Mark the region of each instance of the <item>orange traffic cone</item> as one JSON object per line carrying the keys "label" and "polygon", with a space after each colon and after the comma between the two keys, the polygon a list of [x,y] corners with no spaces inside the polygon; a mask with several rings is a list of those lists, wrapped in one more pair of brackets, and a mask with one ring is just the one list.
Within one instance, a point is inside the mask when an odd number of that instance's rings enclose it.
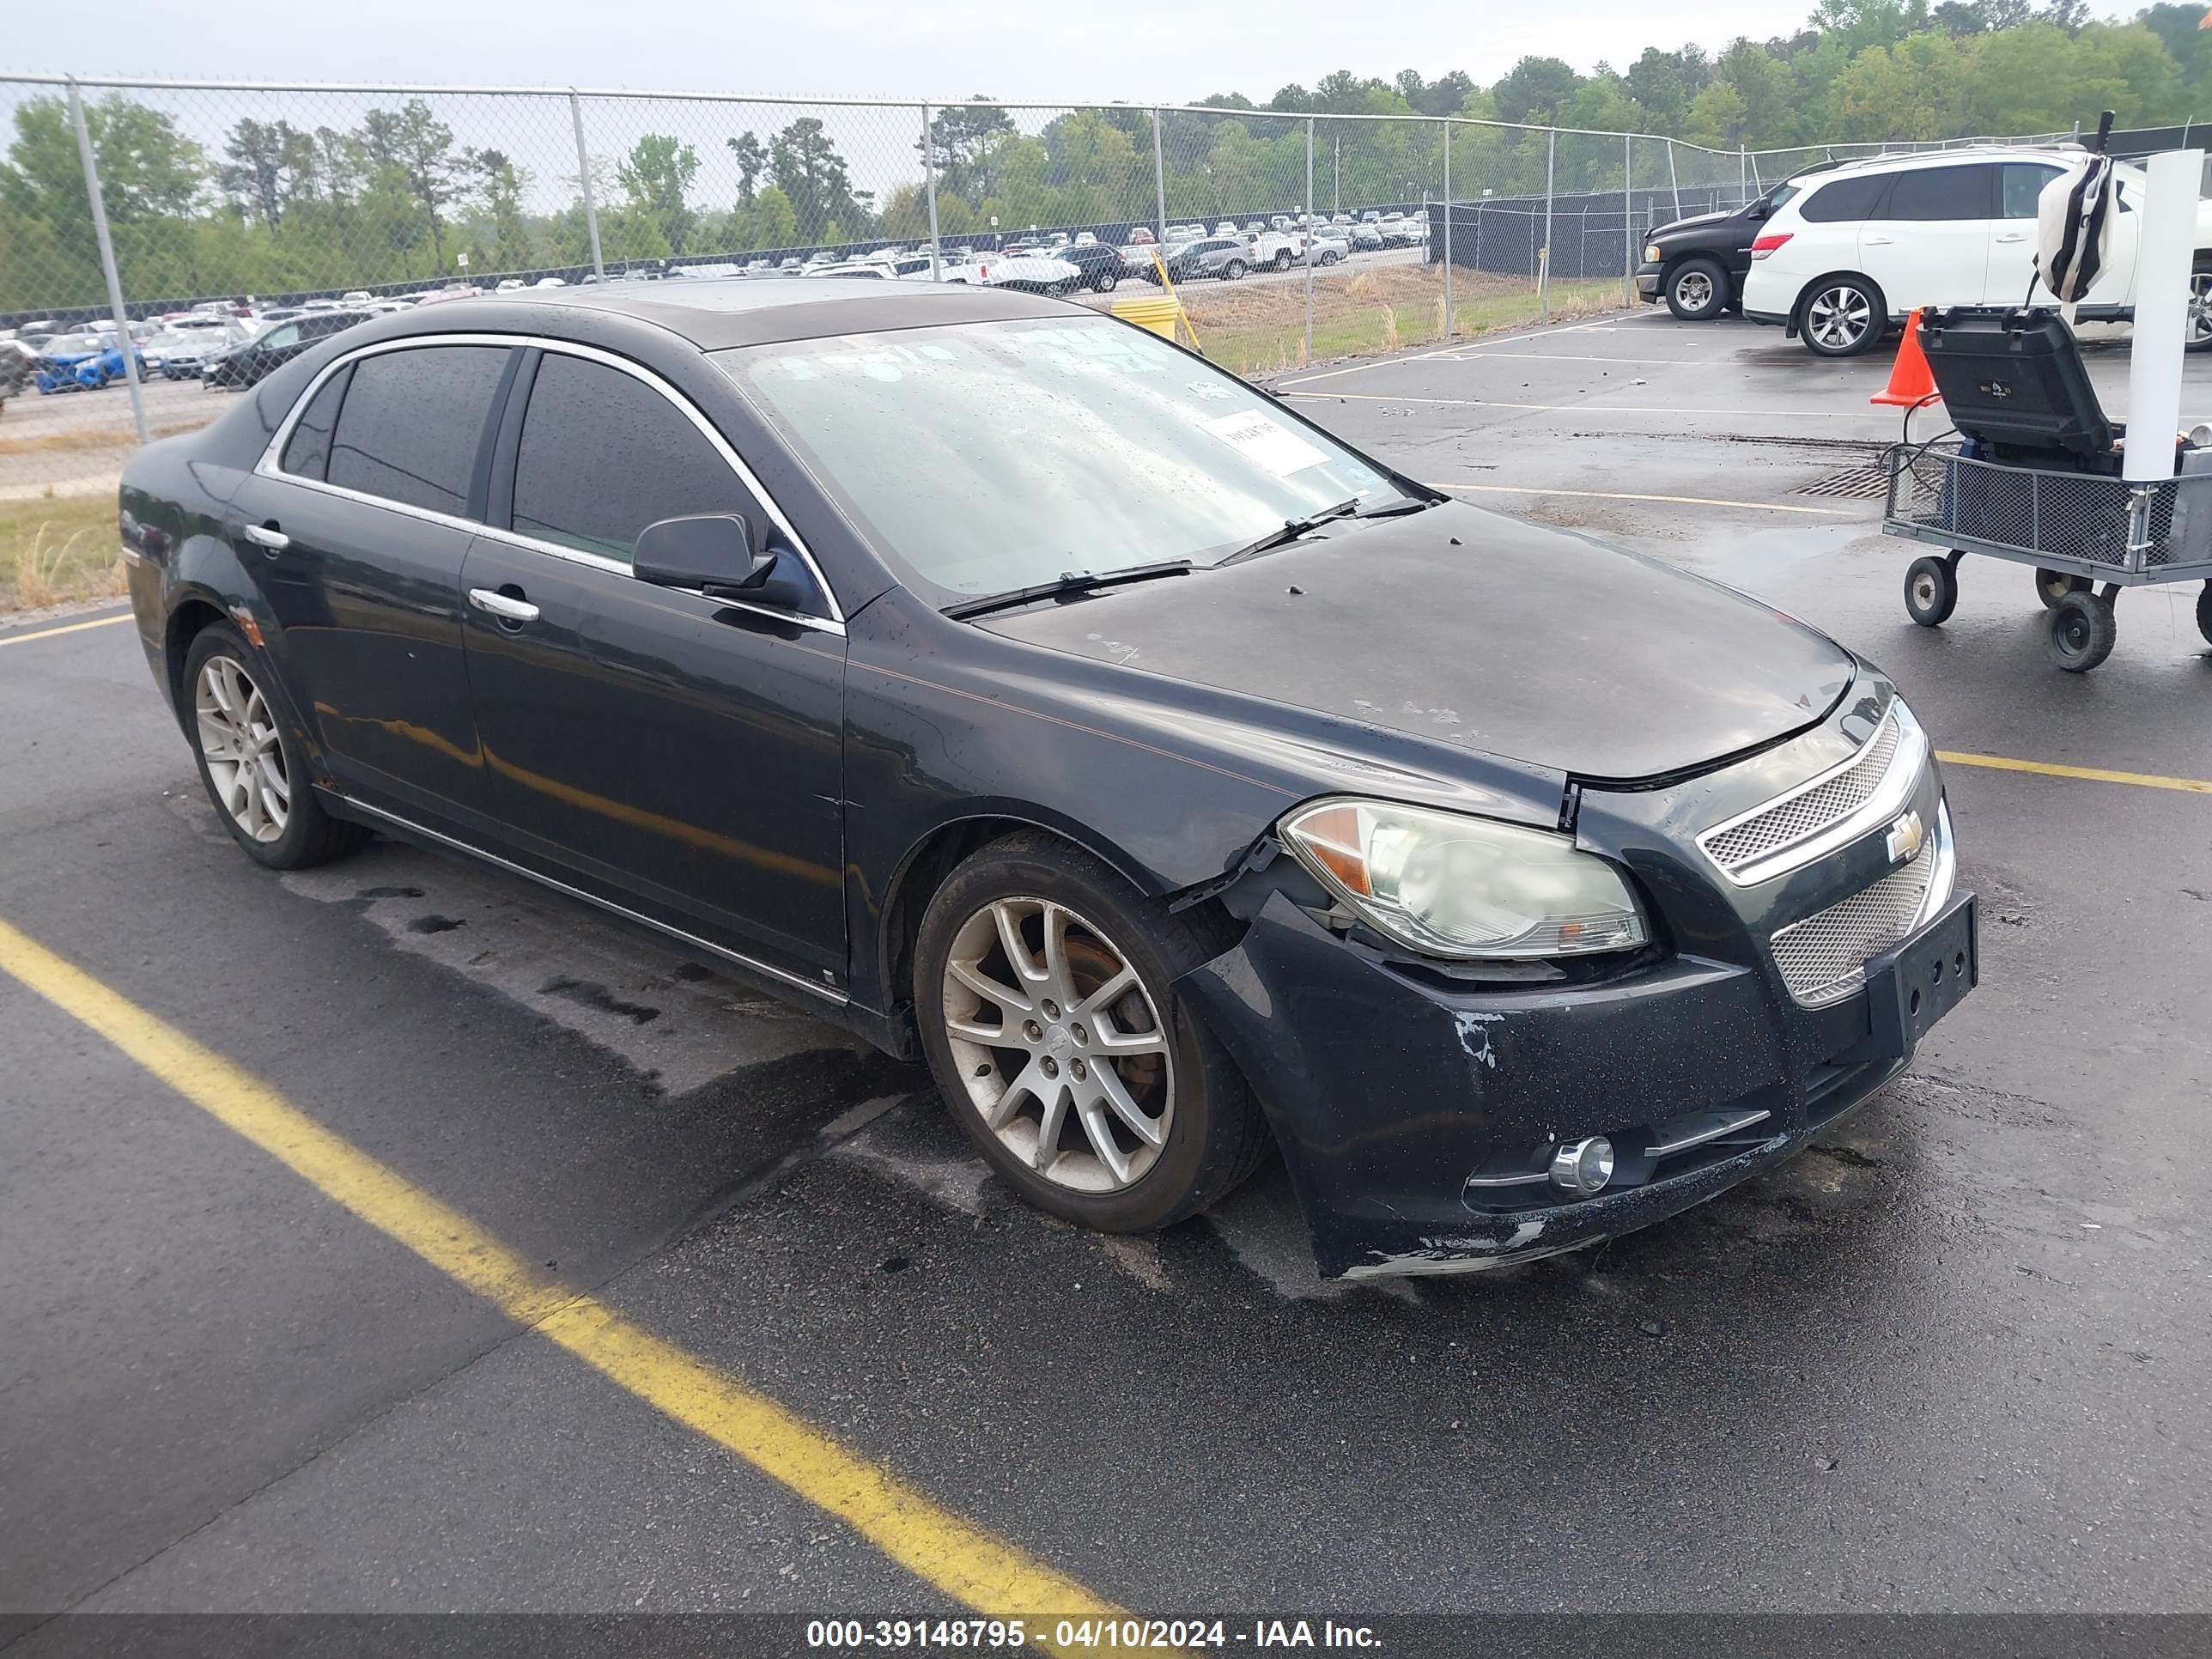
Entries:
{"label": "orange traffic cone", "polygon": [[1917,337],[1921,311],[1916,307],[1909,315],[1899,349],[1886,389],[1869,400],[1874,404],[1910,408],[1937,397],[1930,369]]}

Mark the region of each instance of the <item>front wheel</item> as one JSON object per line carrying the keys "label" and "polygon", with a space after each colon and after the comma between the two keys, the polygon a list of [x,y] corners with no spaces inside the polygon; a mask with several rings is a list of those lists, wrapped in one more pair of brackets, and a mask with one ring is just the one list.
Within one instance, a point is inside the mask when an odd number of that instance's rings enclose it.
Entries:
{"label": "front wheel", "polygon": [[1279,272],[1287,272],[1291,268],[1293,262],[1291,252],[1288,248],[1279,249],[1273,262],[1274,270]]}
{"label": "front wheel", "polygon": [[2212,349],[2212,261],[2200,258],[2191,274],[2188,317],[2185,337],[2185,350],[2201,353]]}
{"label": "front wheel", "polygon": [[2212,581],[2208,581],[2199,592],[2196,605],[2196,620],[2202,637],[2212,644]]}
{"label": "front wheel", "polygon": [[2078,673],[2091,671],[2106,659],[2116,644],[2116,620],[2112,605],[2092,590],[2069,594],[2048,616],[2047,649],[2056,665],[2067,672]]}
{"label": "front wheel", "polygon": [[1907,569],[1904,589],[1905,607],[1912,621],[1923,628],[1936,628],[1948,620],[1955,610],[1959,592],[1955,571],[1950,560],[1930,556],[1916,559]]}
{"label": "front wheel", "polygon": [[1112,292],[1118,283],[1118,274],[1112,270],[1102,270],[1093,281],[1094,290],[1101,294]]}
{"label": "front wheel", "polygon": [[1728,304],[1729,282],[1724,270],[1716,260],[1700,258],[1686,261],[1668,277],[1665,299],[1672,314],[1680,320],[1703,321],[1718,315]]}
{"label": "front wheel", "polygon": [[194,638],[185,659],[183,683],[192,714],[187,729],[204,787],[225,827],[247,855],[268,868],[296,869],[321,864],[351,850],[367,836],[365,830],[329,817],[313,796],[301,738],[289,729],[260,682],[266,672],[249,652],[241,636],[226,623],[209,625]]}
{"label": "front wheel", "polygon": [[1223,281],[1238,281],[1246,274],[1248,267],[1242,259],[1231,259],[1224,266],[1221,275]]}
{"label": "front wheel", "polygon": [[1212,1205],[1252,1172],[1269,1146],[1263,1120],[1237,1069],[1174,992],[1175,979],[1209,951],[1177,918],[1145,900],[1099,861],[1048,836],[1024,833],[990,844],[959,866],[930,901],[915,951],[915,1006],[925,1051],[947,1104],[966,1134],[1005,1182],[1037,1208],[1080,1225],[1120,1233],[1162,1228]]}
{"label": "front wheel", "polygon": [[1876,285],[1858,276],[1829,277],[1814,285],[1803,300],[1799,311],[1799,331],[1808,349],[1818,356],[1838,358],[1862,355],[1877,344],[1887,325],[1886,302]]}

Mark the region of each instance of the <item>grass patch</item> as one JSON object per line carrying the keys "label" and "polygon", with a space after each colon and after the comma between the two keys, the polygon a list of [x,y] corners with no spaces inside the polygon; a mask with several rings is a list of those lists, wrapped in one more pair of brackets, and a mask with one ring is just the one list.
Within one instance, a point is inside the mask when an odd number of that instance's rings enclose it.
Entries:
{"label": "grass patch", "polygon": [[[1440,266],[1399,266],[1316,277],[1314,297],[1313,362],[1378,355],[1443,341],[1445,334],[1443,277]],[[1180,290],[1207,358],[1242,375],[1297,369],[1304,364],[1305,296],[1303,283],[1276,283],[1248,287],[1188,284]],[[1528,281],[1464,271],[1454,273],[1454,337],[1534,325],[1543,315],[1540,296]],[[1550,307],[1553,320],[1620,308],[1621,286],[1617,279],[1558,280],[1551,285]]]}
{"label": "grass patch", "polygon": [[92,495],[0,501],[0,613],[82,600],[116,597],[125,592],[125,569],[118,550],[116,505],[112,495]]}

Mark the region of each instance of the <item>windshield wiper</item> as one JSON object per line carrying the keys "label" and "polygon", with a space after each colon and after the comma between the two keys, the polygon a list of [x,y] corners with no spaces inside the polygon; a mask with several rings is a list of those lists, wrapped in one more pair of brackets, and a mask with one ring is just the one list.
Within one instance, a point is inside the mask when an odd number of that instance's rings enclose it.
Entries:
{"label": "windshield wiper", "polygon": [[1391,502],[1356,514],[1354,517],[1363,520],[1402,515],[1427,509],[1441,503],[1440,498],[1423,498],[1413,497]]}
{"label": "windshield wiper", "polygon": [[945,608],[940,614],[957,621],[1043,599],[1057,599],[1155,578],[1187,574],[1193,567],[1188,558],[1133,566],[1102,573],[1068,572],[1051,581],[1018,588],[962,602]]}
{"label": "windshield wiper", "polygon": [[1353,514],[1359,506],[1359,497],[1355,497],[1301,518],[1287,520],[1277,529],[1215,561],[1214,568],[1224,568],[1276,549],[1298,538],[1323,524]]}

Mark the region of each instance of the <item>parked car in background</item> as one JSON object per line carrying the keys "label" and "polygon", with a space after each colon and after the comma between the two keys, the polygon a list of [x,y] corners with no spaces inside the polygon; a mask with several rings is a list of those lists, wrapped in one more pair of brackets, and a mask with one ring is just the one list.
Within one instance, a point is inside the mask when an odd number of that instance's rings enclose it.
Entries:
{"label": "parked car in background", "polygon": [[1771,212],[1805,188],[1810,178],[1834,169],[1838,163],[1825,161],[1779,182],[1759,198],[1740,208],[1691,216],[1656,227],[1648,233],[1636,277],[1639,296],[1646,303],[1664,302],[1674,316],[1684,320],[1705,320],[1741,307],[1744,283],[1752,264],[1752,244]]}
{"label": "parked car in background", "polygon": [[206,360],[201,376],[204,387],[242,389],[255,385],[269,373],[323,341],[370,319],[372,313],[358,311],[322,311],[303,315],[271,326]]}
{"label": "parked car in background", "polygon": [[3,410],[7,400],[21,394],[31,384],[37,353],[33,347],[18,337],[0,342],[0,410]]}
{"label": "parked car in background", "polygon": [[162,331],[143,349],[142,356],[150,370],[158,371],[165,380],[175,380],[200,377],[210,357],[244,342],[253,331],[250,326],[231,319],[216,324],[204,319]]}
{"label": "parked car in background", "polygon": [[1151,245],[1155,243],[1157,239],[1152,228],[1145,225],[1139,225],[1132,228],[1129,233],[1129,245]]}
{"label": "parked car in background", "polygon": [[[106,334],[87,331],[53,337],[40,348],[32,380],[40,394],[101,388],[127,374],[124,349],[112,330]],[[142,375],[145,368],[141,357],[138,363]],[[137,355],[135,342],[131,349]]]}
{"label": "parked car in background", "polygon": [[1306,245],[1311,251],[1312,262],[1317,266],[1328,266],[1341,262],[1349,257],[1351,247],[1350,239],[1342,228],[1333,226],[1321,226],[1315,228],[1307,237]]}
{"label": "parked car in background", "polygon": [[[2057,297],[2033,280],[2039,198],[2043,188],[2081,159],[2078,149],[2005,145],[1881,157],[1841,163],[1778,197],[1753,241],[1742,297],[1746,317],[1782,327],[1818,356],[1842,357],[1865,352],[1914,308],[1936,306],[2054,304]],[[2110,243],[2101,270],[2075,313],[2079,322],[2127,321],[2133,316],[2141,214],[2147,181],[2142,169],[2123,161],[2114,165],[2118,210],[2109,217]],[[2194,293],[2188,321],[2188,349],[2212,349],[2212,202],[2199,202],[2197,211]]]}
{"label": "parked car in background", "polygon": [[[1170,246],[1163,251],[1161,262],[1170,282],[1181,282],[1200,276],[1232,280],[1242,278],[1251,268],[1251,252],[1241,237],[1208,238]],[[1160,278],[1156,268],[1145,273],[1156,285]]]}
{"label": "parked car in background", "polygon": [[1351,247],[1356,252],[1371,252],[1382,250],[1385,244],[1381,232],[1376,224],[1363,222],[1350,227],[1348,234]]}
{"label": "parked car in background", "polygon": [[1099,293],[1111,292],[1123,274],[1123,263],[1119,249],[1094,242],[1073,244],[1060,248],[1053,257],[1073,265],[1080,274],[1083,287]]}
{"label": "parked car in background", "polygon": [[[1084,286],[1084,272],[1064,258],[1040,255],[979,253],[971,263],[945,268],[939,279],[950,284],[1006,289],[1044,295],[1066,295]],[[926,272],[918,280],[929,281]]]}

